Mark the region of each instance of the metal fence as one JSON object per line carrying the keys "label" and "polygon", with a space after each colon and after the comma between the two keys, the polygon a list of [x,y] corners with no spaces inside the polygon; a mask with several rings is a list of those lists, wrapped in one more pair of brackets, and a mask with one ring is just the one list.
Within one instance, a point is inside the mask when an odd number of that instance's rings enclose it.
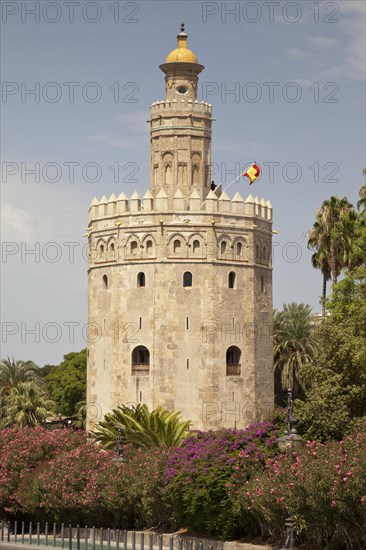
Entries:
{"label": "metal fence", "polygon": [[[97,528],[88,526],[82,527],[62,524],[58,528],[56,523],[50,524],[46,522],[42,528],[40,523],[16,522],[4,522],[0,524],[1,541],[13,544],[31,545],[69,550],[167,550],[204,550],[202,542],[195,543],[191,540],[179,538],[175,540],[171,535],[167,542],[161,534],[128,532],[127,530]],[[205,550],[214,550],[214,545],[208,545]],[[224,550],[220,548],[215,550]]]}

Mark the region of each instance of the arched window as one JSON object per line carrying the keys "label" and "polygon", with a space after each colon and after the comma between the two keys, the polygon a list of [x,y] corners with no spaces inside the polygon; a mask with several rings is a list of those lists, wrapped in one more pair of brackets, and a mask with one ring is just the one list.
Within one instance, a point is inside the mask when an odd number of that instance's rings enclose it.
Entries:
{"label": "arched window", "polygon": [[229,289],[233,289],[235,288],[236,276],[235,272],[230,272],[228,278],[228,285]]}
{"label": "arched window", "polygon": [[99,247],[99,258],[98,258],[99,260],[104,259],[105,252],[105,248],[104,244],[101,244]]}
{"label": "arched window", "polygon": [[136,256],[137,254],[138,243],[136,241],[132,241],[130,245],[130,250],[131,256]]}
{"label": "arched window", "polygon": [[149,239],[146,243],[146,253],[149,255],[151,255],[153,250],[153,242],[150,240]]}
{"label": "arched window", "polygon": [[221,255],[224,255],[226,253],[227,245],[226,241],[222,241],[221,244],[221,249],[220,247],[221,253]]}
{"label": "arched window", "polygon": [[144,346],[138,346],[133,350],[132,354],[131,367],[131,371],[133,375],[144,375],[149,374],[150,358],[149,350]]}
{"label": "arched window", "polygon": [[103,275],[102,281],[103,287],[104,290],[108,289],[108,279],[107,275]]}
{"label": "arched window", "polygon": [[259,249],[259,245],[257,243],[256,248],[256,259],[259,259],[260,253]]}
{"label": "arched window", "polygon": [[200,243],[199,240],[194,240],[193,243],[193,253],[195,253],[199,252],[200,247]]}
{"label": "arched window", "polygon": [[181,248],[181,244],[180,240],[176,239],[175,241],[174,239],[173,247],[174,253],[179,253]]}
{"label": "arched window", "polygon": [[137,276],[137,286],[140,287],[145,287],[145,274],[143,272],[139,272]]}
{"label": "arched window", "polygon": [[266,246],[263,246],[263,261],[266,261],[267,252],[266,250]]}
{"label": "arched window", "polygon": [[193,281],[192,273],[188,272],[185,272],[183,276],[183,287],[191,287],[192,285],[192,279]]}
{"label": "arched window", "polygon": [[241,242],[238,242],[237,244],[236,251],[237,257],[240,258],[242,254],[242,252],[243,246]]}
{"label": "arched window", "polygon": [[227,376],[240,376],[241,372],[241,366],[240,361],[241,355],[241,351],[237,346],[232,346],[227,349],[226,356],[226,372]]}

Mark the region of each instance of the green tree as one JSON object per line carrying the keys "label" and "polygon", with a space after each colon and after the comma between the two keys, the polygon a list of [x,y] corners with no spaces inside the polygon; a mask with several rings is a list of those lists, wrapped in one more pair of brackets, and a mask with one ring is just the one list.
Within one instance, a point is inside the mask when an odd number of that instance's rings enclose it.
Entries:
{"label": "green tree", "polygon": [[55,403],[49,397],[45,388],[35,385],[33,381],[28,381],[24,382],[20,382],[15,386],[11,388],[8,394],[4,397],[2,411],[2,416],[0,423],[0,427],[8,427],[16,425],[21,428],[28,426],[33,427],[43,423],[47,417],[52,416],[55,411]]}
{"label": "green tree", "polygon": [[317,212],[315,222],[312,228],[308,233],[308,248],[315,251],[312,257],[312,265],[322,271],[323,279],[323,314],[324,312],[324,302],[326,294],[326,282],[332,277],[333,283],[336,283],[342,269],[346,267],[351,268],[359,264],[360,253],[355,247],[355,241],[357,234],[357,225],[358,217],[356,211],[346,197],[340,198],[333,196],[328,200],[324,201],[321,207]]}
{"label": "green tree", "polygon": [[294,390],[295,396],[298,392],[298,386],[302,384],[305,372],[304,367],[309,363],[313,356],[316,346],[316,342],[314,336],[311,306],[303,304],[291,303],[287,305],[285,303],[282,311],[274,310],[273,322],[274,356],[274,361],[275,377],[281,378],[282,388],[286,389],[290,388]]}
{"label": "green tree", "polygon": [[40,370],[38,366],[31,361],[16,360],[8,358],[3,360],[0,362],[0,394],[6,395],[14,388],[18,386],[18,384],[25,382],[32,382],[40,387],[43,383],[40,377]]}
{"label": "green tree", "polygon": [[358,267],[346,275],[344,279],[334,286],[333,294],[327,301],[329,316],[316,328],[317,350],[311,363],[307,368],[307,382],[304,399],[296,400],[296,409],[300,422],[300,430],[310,438],[342,438],[358,421],[366,416],[366,267]]}
{"label": "green tree", "polygon": [[170,411],[160,407],[150,412],[146,404],[139,404],[136,406],[129,407],[124,404],[105,416],[104,420],[97,424],[94,434],[96,438],[101,444],[103,448],[110,449],[115,448],[117,439],[118,430],[120,430],[121,438],[122,443],[131,443],[139,447],[150,447],[159,446],[174,447],[179,445],[188,434],[188,429],[191,423],[190,421],[181,421],[179,418],[180,413],[177,411]]}
{"label": "green tree", "polygon": [[86,399],[86,375],[87,353],[86,348],[78,352],[72,352],[65,355],[62,362],[58,366],[54,368],[44,377],[51,397],[57,404],[60,412],[67,416],[72,416],[77,414],[77,404]]}

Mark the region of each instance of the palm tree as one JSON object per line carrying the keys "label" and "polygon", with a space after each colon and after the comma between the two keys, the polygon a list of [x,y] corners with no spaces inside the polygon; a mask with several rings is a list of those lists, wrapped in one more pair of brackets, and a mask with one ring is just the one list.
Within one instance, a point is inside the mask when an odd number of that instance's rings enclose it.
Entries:
{"label": "palm tree", "polygon": [[0,421],[0,427],[7,427],[16,425],[21,428],[27,426],[33,427],[44,422],[46,418],[53,415],[56,409],[56,405],[49,397],[45,390],[38,386],[32,381],[26,381],[24,382],[19,382],[16,386],[12,387],[7,395],[3,399],[2,413]]}
{"label": "palm tree", "polygon": [[105,416],[104,420],[97,424],[94,434],[96,438],[101,444],[103,448],[110,449],[116,446],[117,436],[118,430],[120,430],[122,444],[131,443],[139,447],[148,447],[159,446],[174,447],[179,445],[188,434],[187,431],[191,423],[190,421],[180,421],[178,411],[170,411],[160,407],[150,412],[148,408],[145,404],[139,404],[136,406],[129,407],[124,404]]}
{"label": "palm tree", "polygon": [[312,230],[308,232],[308,248],[317,250],[315,251],[311,258],[313,268],[320,269],[323,276],[322,301],[322,308],[323,316],[325,316],[325,306],[327,283],[331,278],[331,271],[329,255],[329,243],[326,237],[320,214],[317,214],[317,220],[314,224]]}
{"label": "palm tree", "polygon": [[12,390],[10,389],[17,387],[19,383],[31,381],[38,386],[45,385],[39,375],[39,368],[31,361],[14,360],[7,357],[7,359],[2,360],[0,364],[0,393],[7,394]]}
{"label": "palm tree", "polygon": [[298,392],[298,386],[303,384],[304,376],[304,367],[312,360],[316,347],[316,341],[313,332],[312,311],[310,305],[291,303],[287,305],[285,303],[282,311],[274,310],[273,324],[274,342],[274,361],[275,377],[280,376],[283,389],[293,389],[295,394]]}
{"label": "palm tree", "polygon": [[349,203],[346,197],[340,198],[333,196],[328,200],[324,201],[321,208],[317,211],[316,220],[312,228],[308,234],[308,248],[315,250],[315,255],[312,259],[313,266],[322,270],[323,278],[323,311],[324,309],[324,288],[331,275],[333,283],[336,283],[341,270],[345,267],[351,267],[358,262],[358,253],[356,254],[354,245],[357,225],[357,215],[351,203]]}

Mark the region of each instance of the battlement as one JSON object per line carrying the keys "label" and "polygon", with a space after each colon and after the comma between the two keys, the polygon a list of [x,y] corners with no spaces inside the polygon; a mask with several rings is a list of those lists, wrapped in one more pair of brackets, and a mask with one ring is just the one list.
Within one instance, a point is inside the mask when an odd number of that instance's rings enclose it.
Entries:
{"label": "battlement", "polygon": [[133,214],[166,213],[170,212],[175,213],[220,213],[228,215],[247,217],[253,217],[268,222],[272,223],[272,205],[270,201],[266,201],[250,195],[244,200],[239,193],[236,193],[232,200],[224,191],[219,198],[213,191],[209,192],[205,200],[202,202],[198,192],[194,190],[187,201],[179,188],[175,194],[173,200],[173,208],[168,208],[168,198],[166,193],[162,188],[155,197],[148,190],[145,194],[142,199],[136,190],[129,200],[123,191],[117,198],[113,193],[109,199],[104,195],[100,200],[94,198],[89,208],[89,221],[122,215]]}
{"label": "battlement", "polygon": [[160,112],[165,110],[174,111],[178,111],[183,108],[187,112],[186,106],[189,106],[189,110],[191,110],[195,113],[202,113],[204,112],[211,115],[212,113],[212,105],[207,102],[203,101],[199,102],[198,100],[186,99],[183,98],[179,101],[174,99],[171,101],[168,100],[164,101],[163,100],[152,103],[151,108],[151,113]]}

